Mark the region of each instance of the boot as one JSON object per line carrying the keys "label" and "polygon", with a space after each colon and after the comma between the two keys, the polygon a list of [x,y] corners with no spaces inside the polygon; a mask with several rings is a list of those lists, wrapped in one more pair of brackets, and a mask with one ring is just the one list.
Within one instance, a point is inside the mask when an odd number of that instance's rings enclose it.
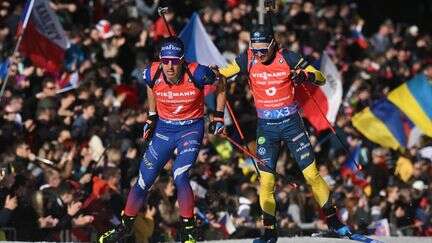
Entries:
{"label": "boot", "polygon": [[197,241],[197,236],[195,223],[195,219],[193,218],[187,218],[181,217],[181,224],[180,239],[182,243],[196,243]]}
{"label": "boot", "polygon": [[348,226],[347,226],[340,221],[338,217],[336,207],[332,205],[327,205],[327,204],[323,206],[323,211],[326,216],[327,225],[328,225],[330,231],[332,231],[336,233],[340,236],[348,236],[352,235],[351,231]]}
{"label": "boot", "polygon": [[278,238],[278,233],[276,217],[268,215],[264,215],[263,218],[264,232],[262,236],[258,239],[253,241],[255,242],[253,243],[276,243]]}
{"label": "boot", "polygon": [[122,216],[121,223],[111,230],[106,232],[98,238],[98,242],[101,243],[114,243],[119,241],[131,235],[132,233],[135,217],[126,216],[122,211]]}

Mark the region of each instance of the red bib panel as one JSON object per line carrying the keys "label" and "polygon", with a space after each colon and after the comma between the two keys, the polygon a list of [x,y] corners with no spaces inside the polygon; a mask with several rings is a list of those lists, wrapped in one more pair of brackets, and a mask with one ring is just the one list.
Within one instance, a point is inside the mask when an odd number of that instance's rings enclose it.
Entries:
{"label": "red bib panel", "polygon": [[291,105],[294,101],[294,86],[289,76],[291,70],[289,66],[286,62],[280,50],[278,51],[272,63],[268,65],[266,65],[259,63],[253,63],[251,67],[251,62],[254,62],[252,53],[249,49],[248,58],[248,65],[250,80],[250,84],[255,103],[257,110],[277,109]]}
{"label": "red bib panel", "polygon": [[[159,117],[166,120],[177,121],[190,120],[203,117],[204,113],[204,95],[203,91],[195,86],[187,73],[186,72],[183,76],[181,81],[177,84],[170,84],[165,81],[162,73],[153,85],[153,90],[156,100],[156,106]],[[150,77],[153,78],[160,64],[159,62],[154,62],[151,67],[151,73]],[[197,63],[191,63],[187,65],[192,75],[198,65]]]}

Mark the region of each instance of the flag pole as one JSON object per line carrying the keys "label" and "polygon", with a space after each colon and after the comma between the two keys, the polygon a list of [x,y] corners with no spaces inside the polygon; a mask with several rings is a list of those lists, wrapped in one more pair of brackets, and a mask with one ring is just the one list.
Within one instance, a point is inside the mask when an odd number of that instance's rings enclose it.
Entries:
{"label": "flag pole", "polygon": [[264,24],[264,20],[265,6],[264,0],[259,0],[258,9],[258,23],[260,24]]}
{"label": "flag pole", "polygon": [[9,61],[8,59],[7,62],[7,73],[2,85],[0,92],[0,102],[3,97],[6,86],[9,78],[10,72],[10,66],[12,63],[10,60],[15,56],[19,48],[24,33],[28,23],[29,19],[30,18],[34,3],[34,0],[29,0],[28,4],[25,5],[24,10],[25,12],[27,8],[27,11],[24,20],[21,27],[19,25],[18,28],[18,39],[12,54]]}

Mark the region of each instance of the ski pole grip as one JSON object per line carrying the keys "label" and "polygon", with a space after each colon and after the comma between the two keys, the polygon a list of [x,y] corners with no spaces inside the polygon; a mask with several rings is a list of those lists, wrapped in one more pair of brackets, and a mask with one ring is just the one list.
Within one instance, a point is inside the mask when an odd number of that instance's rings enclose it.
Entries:
{"label": "ski pole grip", "polygon": [[169,7],[158,7],[158,12],[159,16],[163,16],[166,12],[167,14],[168,8]]}

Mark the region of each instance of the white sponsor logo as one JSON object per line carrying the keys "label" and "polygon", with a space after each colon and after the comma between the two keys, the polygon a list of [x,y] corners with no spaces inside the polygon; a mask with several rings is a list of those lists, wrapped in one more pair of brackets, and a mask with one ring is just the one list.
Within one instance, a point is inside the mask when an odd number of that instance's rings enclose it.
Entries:
{"label": "white sponsor logo", "polygon": [[301,154],[300,159],[301,160],[305,159],[305,158],[309,157],[310,153],[308,151],[307,153]]}
{"label": "white sponsor logo", "polygon": [[146,168],[151,169],[153,169],[153,163],[147,159],[147,156],[146,158],[145,153],[143,157],[143,162]]}
{"label": "white sponsor logo", "polygon": [[154,134],[157,135],[155,136],[163,140],[168,141],[169,139],[170,138],[166,136],[159,133]]}
{"label": "white sponsor logo", "polygon": [[200,143],[196,140],[187,140],[189,141],[185,141],[183,144],[184,148],[185,147],[189,145],[200,145]]}
{"label": "white sponsor logo", "polygon": [[300,143],[300,145],[296,150],[296,152],[298,152],[304,149],[305,149],[310,146],[310,143]]}
{"label": "white sponsor logo", "polygon": [[161,48],[161,51],[167,51],[172,50],[177,51],[181,51],[181,48],[178,47],[171,44],[170,45],[164,46]]}
{"label": "white sponsor logo", "polygon": [[303,132],[299,134],[292,139],[293,143],[294,142],[296,141],[305,135],[305,133]]}
{"label": "white sponsor logo", "polygon": [[252,77],[257,78],[261,78],[265,80],[268,80],[270,78],[280,78],[286,76],[287,76],[287,72],[283,71],[284,72],[264,72],[252,73]]}
{"label": "white sponsor logo", "polygon": [[289,107],[284,107],[284,108],[273,110],[264,110],[262,114],[267,118],[279,118],[286,117],[294,113],[294,111]]}
{"label": "white sponsor logo", "polygon": [[258,150],[258,154],[263,155],[266,153],[266,149],[263,147],[259,147]]}
{"label": "white sponsor logo", "polygon": [[178,92],[174,92],[170,91],[166,92],[156,92],[156,95],[160,97],[168,97],[168,99],[173,99],[175,97],[183,97],[192,96],[196,95],[196,91],[191,90],[193,91]]}
{"label": "white sponsor logo", "polygon": [[198,150],[198,148],[188,148],[183,150],[178,154],[182,154],[190,152],[194,152]]}

